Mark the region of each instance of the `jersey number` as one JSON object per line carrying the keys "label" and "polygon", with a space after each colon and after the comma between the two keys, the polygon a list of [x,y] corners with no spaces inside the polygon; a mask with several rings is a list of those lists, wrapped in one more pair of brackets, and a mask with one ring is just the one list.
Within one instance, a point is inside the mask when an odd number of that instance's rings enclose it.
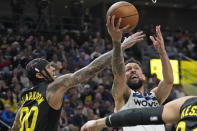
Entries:
{"label": "jersey number", "polygon": [[[19,118],[21,125],[20,131],[23,131],[25,127],[25,130],[28,131],[33,131],[35,127],[38,115],[38,108],[37,106],[33,106],[29,111],[29,108],[27,107],[22,107],[21,109],[20,116],[20,120]],[[32,118],[31,122],[30,119],[30,118]],[[30,122],[32,123],[29,123]]]}
{"label": "jersey number", "polygon": [[[177,125],[176,131],[181,131],[185,131],[186,127],[186,123],[184,121],[180,121],[182,122],[179,122],[178,127]],[[197,131],[197,128],[193,130],[193,131]],[[179,129],[180,129],[181,130],[179,130]]]}
{"label": "jersey number", "polygon": [[185,131],[186,125],[187,124],[183,121],[182,121],[180,122],[179,122],[177,127],[176,130],[177,131]]}

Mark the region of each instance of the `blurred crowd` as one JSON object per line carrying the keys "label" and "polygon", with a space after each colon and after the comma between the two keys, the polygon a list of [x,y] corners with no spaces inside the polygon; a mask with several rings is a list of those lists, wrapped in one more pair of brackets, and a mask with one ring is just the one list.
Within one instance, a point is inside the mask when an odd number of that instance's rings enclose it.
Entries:
{"label": "blurred crowd", "polygon": [[[25,69],[26,63],[34,58],[41,57],[47,59],[56,69],[56,75],[59,76],[67,73],[71,73],[87,65],[96,58],[102,54],[111,50],[112,46],[109,36],[103,37],[100,32],[88,33],[88,26],[85,32],[66,30],[61,31],[58,33],[39,33],[31,32],[28,26],[21,26],[17,29],[7,28],[4,24],[0,24],[0,119],[4,124],[0,123],[0,130],[8,130],[5,125],[12,126],[20,96],[22,90],[31,86],[31,84],[25,73]],[[107,115],[113,113],[114,109],[114,102],[109,90],[112,88],[113,76],[111,71],[111,67],[109,67],[89,80],[72,88],[65,94],[58,130],[61,131],[78,131],[83,124],[88,120],[96,119]],[[171,32],[167,27],[162,27],[166,48],[169,58],[177,58],[181,55],[187,56],[197,60],[197,34],[190,34],[189,32],[180,30]],[[124,55],[126,59],[130,58],[131,56],[141,61],[153,58],[159,58],[159,57],[147,36],[147,39],[137,44],[133,47],[125,52]],[[147,75],[146,89],[150,90],[156,86],[160,80],[157,78],[156,73],[152,75]],[[176,85],[166,102],[186,95],[182,90],[181,85]],[[150,26],[142,28],[147,35],[148,36],[154,34],[154,26]],[[173,124],[165,126],[169,131],[173,128]],[[106,131],[116,131],[120,129],[107,128]],[[148,72],[146,68],[145,74]]]}

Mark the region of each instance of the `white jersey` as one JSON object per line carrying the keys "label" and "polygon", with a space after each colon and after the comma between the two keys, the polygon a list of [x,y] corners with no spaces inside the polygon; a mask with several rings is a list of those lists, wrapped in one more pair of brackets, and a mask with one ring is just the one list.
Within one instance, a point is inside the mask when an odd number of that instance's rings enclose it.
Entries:
{"label": "white jersey", "polygon": [[[142,95],[137,91],[135,91],[131,90],[131,94],[127,102],[121,109],[122,110],[134,108],[149,107],[155,107],[159,106],[159,104],[155,95],[153,92],[147,93],[144,94],[144,96]],[[139,125],[139,126],[123,127],[123,131],[165,131],[165,129],[164,125]]]}

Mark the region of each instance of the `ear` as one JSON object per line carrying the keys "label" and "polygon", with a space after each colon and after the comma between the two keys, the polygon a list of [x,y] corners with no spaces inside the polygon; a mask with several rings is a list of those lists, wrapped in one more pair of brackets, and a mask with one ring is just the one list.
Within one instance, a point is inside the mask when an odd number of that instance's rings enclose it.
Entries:
{"label": "ear", "polygon": [[36,73],[36,78],[43,78],[43,77],[40,73]]}

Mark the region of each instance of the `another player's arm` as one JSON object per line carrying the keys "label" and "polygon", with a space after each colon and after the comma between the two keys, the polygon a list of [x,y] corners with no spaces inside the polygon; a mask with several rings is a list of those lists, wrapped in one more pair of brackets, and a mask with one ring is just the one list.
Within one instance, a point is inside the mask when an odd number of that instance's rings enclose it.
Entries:
{"label": "another player's arm", "polygon": [[180,109],[182,105],[183,105],[185,101],[195,96],[186,96],[188,97],[183,97],[170,102],[163,106],[158,107],[154,107],[138,108],[129,109],[115,113],[107,117],[96,120],[92,120],[87,122],[81,129],[81,131],[87,131],[90,129],[96,131],[105,127],[122,127],[127,126],[146,125],[151,125],[167,123],[172,123],[177,122],[180,118]]}
{"label": "another player's arm", "polygon": [[20,112],[21,108],[19,108],[16,114],[15,119],[13,125],[11,129],[11,131],[19,131],[20,127],[21,127],[19,117],[20,119]]}
{"label": "another player's arm", "polygon": [[152,90],[155,94],[157,98],[160,105],[166,100],[170,93],[173,86],[173,82],[174,80],[173,75],[173,71],[168,57],[165,49],[164,42],[160,29],[160,26],[156,26],[156,35],[157,35],[155,39],[152,36],[150,37],[155,47],[159,53],[162,65],[163,79],[159,84],[158,87],[157,87]]}
{"label": "another player's arm", "polygon": [[112,50],[111,52],[106,53],[103,55],[97,58],[87,66],[73,73],[69,74],[63,75],[59,77],[53,82],[48,86],[47,93],[47,100],[50,105],[51,106],[55,109],[59,109],[60,108],[62,103],[62,99],[64,94],[68,89],[73,87],[78,84],[92,77],[97,73],[101,71],[107,66],[111,63]]}

